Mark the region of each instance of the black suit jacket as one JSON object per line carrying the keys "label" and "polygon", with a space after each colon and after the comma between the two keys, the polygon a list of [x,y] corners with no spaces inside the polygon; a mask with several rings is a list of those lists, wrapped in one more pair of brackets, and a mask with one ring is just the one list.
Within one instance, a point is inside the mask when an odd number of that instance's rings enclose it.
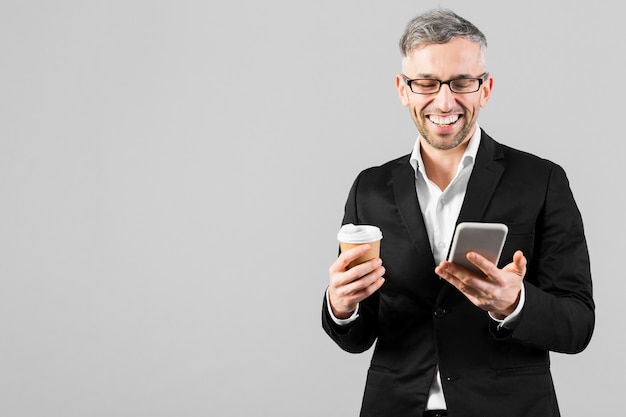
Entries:
{"label": "black suit jacket", "polygon": [[339,346],[349,352],[363,352],[376,343],[368,373],[361,411],[362,416],[422,416],[437,363],[450,417],[497,417],[560,416],[550,371],[549,351],[576,353],[586,348],[592,334],[595,320],[589,259],[581,217],[562,168],[551,162],[497,143],[483,131],[478,152],[458,221],[503,222],[509,227],[509,234],[501,256],[500,267],[510,263],[515,250],[522,250],[529,261],[524,281],[526,300],[519,321],[513,330],[498,329],[487,313],[474,306],[457,290],[434,274],[435,264],[416,194],[415,177],[408,155],[362,172],[355,181],[346,203],[343,223],[372,224],[382,229],[381,257],[386,270],[386,281],[379,291],[362,302],[358,319],[348,326],[337,326],[328,315],[325,299],[322,314],[323,328]]}

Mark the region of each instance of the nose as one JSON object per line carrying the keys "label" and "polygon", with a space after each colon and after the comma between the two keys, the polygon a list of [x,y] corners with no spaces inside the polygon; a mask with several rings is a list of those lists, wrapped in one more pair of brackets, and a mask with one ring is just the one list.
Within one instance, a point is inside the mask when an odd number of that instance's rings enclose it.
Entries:
{"label": "nose", "polygon": [[452,109],[454,105],[455,99],[454,95],[450,89],[449,85],[445,84],[440,86],[440,90],[436,94],[434,98],[435,104],[444,112],[448,111]]}

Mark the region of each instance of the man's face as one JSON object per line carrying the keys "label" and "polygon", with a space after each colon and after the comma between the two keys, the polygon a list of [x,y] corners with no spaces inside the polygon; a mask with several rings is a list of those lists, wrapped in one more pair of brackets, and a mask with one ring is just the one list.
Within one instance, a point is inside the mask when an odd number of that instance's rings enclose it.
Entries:
{"label": "man's face", "polygon": [[[426,143],[437,149],[443,150],[452,149],[469,139],[473,133],[480,108],[485,106],[489,98],[493,82],[491,76],[482,84],[477,92],[465,94],[452,93],[447,85],[442,85],[438,93],[428,94],[416,94],[411,91],[399,74],[396,78],[396,85],[403,106],[408,108],[421,136]],[[429,45],[412,51],[403,61],[403,74],[410,79],[424,78],[445,81],[461,78],[480,78],[486,71],[481,57],[479,45],[461,38],[456,38],[445,44]]]}

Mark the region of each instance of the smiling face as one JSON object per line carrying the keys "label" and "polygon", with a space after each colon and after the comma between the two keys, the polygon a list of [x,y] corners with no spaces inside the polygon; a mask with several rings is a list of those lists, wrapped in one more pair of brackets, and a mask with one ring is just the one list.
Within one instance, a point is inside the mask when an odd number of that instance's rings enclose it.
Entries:
{"label": "smiling face", "polygon": [[[482,84],[477,92],[466,94],[451,93],[448,85],[442,85],[438,93],[430,94],[417,94],[412,92],[399,74],[396,78],[396,85],[403,106],[408,108],[416,125],[421,138],[429,145],[440,150],[453,149],[468,141],[473,133],[480,108],[484,107],[489,99],[493,81],[491,76]],[[448,43],[428,45],[415,49],[403,59],[403,73],[410,79],[422,78],[446,81],[461,78],[480,78],[486,71],[479,44],[460,38],[455,38]]]}

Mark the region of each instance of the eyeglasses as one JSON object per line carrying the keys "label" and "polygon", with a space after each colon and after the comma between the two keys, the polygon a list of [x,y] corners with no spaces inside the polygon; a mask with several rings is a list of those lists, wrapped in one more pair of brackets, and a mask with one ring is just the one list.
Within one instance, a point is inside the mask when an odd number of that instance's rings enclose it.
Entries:
{"label": "eyeglasses", "polygon": [[483,82],[487,80],[489,73],[486,73],[478,78],[461,78],[445,81],[434,79],[410,79],[403,74],[401,74],[405,82],[409,87],[413,93],[420,94],[434,94],[438,92],[443,84],[447,84],[451,91],[452,92],[458,94],[466,94],[478,91]]}

